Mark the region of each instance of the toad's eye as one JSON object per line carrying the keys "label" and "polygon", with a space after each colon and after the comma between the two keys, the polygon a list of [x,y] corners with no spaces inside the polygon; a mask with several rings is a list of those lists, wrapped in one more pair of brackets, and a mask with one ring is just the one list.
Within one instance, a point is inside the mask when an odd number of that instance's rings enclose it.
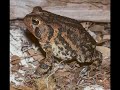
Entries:
{"label": "toad's eye", "polygon": [[32,20],[32,24],[37,25],[39,24],[39,20],[33,19]]}

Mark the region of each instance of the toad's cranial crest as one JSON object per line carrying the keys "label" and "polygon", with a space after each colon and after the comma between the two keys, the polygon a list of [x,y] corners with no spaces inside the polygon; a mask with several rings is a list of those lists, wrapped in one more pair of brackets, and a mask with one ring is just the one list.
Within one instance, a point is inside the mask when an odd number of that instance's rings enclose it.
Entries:
{"label": "toad's cranial crest", "polygon": [[[98,51],[96,49],[96,42],[93,38],[83,27],[77,20],[72,19],[58,15],[52,13],[41,9],[40,7],[35,7],[31,13],[26,15],[24,18],[24,22],[27,28],[38,40],[42,48],[46,53],[46,57],[43,61],[39,62],[42,64],[47,64],[49,66],[51,66],[52,63],[55,56],[56,57],[63,60],[68,60],[75,59],[80,63],[91,63],[90,67],[95,66],[95,68],[101,65],[102,59],[102,54]],[[41,70],[41,74],[42,73],[45,71],[49,71],[47,70]]]}

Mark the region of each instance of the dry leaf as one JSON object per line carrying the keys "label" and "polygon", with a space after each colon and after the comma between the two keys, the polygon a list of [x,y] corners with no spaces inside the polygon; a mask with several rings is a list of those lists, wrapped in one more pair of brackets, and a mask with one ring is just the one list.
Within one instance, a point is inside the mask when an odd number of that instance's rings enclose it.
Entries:
{"label": "dry leaf", "polygon": [[40,60],[39,61],[45,58],[40,51],[36,51],[36,52],[35,56],[32,57],[36,60]]}
{"label": "dry leaf", "polygon": [[11,71],[14,72],[18,71],[20,67],[17,63],[15,66],[14,64],[11,68]]}
{"label": "dry leaf", "polygon": [[95,84],[97,85],[91,85],[87,86],[82,90],[104,90],[102,86]]}
{"label": "dry leaf", "polygon": [[104,30],[104,26],[100,25],[93,25],[93,26],[89,28],[89,30],[94,31],[103,31]]}
{"label": "dry leaf", "polygon": [[44,59],[44,57],[41,52],[37,51],[35,53],[35,50],[31,49],[29,51],[28,49],[28,54],[33,57],[34,60],[39,60],[39,61],[43,59]]}
{"label": "dry leaf", "polygon": [[98,33],[96,37],[96,39],[97,43],[101,43],[103,41],[102,34],[103,33]]}
{"label": "dry leaf", "polygon": [[10,90],[35,90],[35,89],[25,86],[18,86],[12,87],[14,86],[10,85]]}
{"label": "dry leaf", "polygon": [[110,40],[110,35],[104,35],[103,38],[103,40]]}
{"label": "dry leaf", "polygon": [[103,57],[103,59],[110,57],[110,48],[109,48],[102,46],[97,46],[96,49],[102,53]]}
{"label": "dry leaf", "polygon": [[11,58],[11,63],[12,65],[17,64],[21,63],[20,62],[20,57],[16,55],[13,55]]}
{"label": "dry leaf", "polygon": [[110,81],[106,79],[104,81],[104,88],[106,89],[110,88]]}
{"label": "dry leaf", "polygon": [[34,60],[38,60],[39,61],[45,58],[43,55],[38,55],[36,54],[33,56]]}
{"label": "dry leaf", "polygon": [[16,90],[35,90],[35,89],[25,86],[19,86],[19,88],[18,86]]}
{"label": "dry leaf", "polygon": [[54,75],[57,76],[62,77],[66,77],[71,74],[69,73],[71,72],[65,72],[59,71]]}
{"label": "dry leaf", "polygon": [[88,28],[94,23],[90,22],[83,22],[81,23],[84,28],[88,31]]}
{"label": "dry leaf", "polygon": [[34,56],[35,52],[35,50],[31,49],[30,49],[27,51],[30,56]]}
{"label": "dry leaf", "polygon": [[42,77],[38,79],[35,79],[36,86],[38,87],[38,90],[55,90],[56,86],[56,84],[53,78],[51,77],[49,77],[48,82],[48,89],[47,86],[46,78],[44,77]]}
{"label": "dry leaf", "polygon": [[10,86],[10,90],[16,90],[11,84]]}

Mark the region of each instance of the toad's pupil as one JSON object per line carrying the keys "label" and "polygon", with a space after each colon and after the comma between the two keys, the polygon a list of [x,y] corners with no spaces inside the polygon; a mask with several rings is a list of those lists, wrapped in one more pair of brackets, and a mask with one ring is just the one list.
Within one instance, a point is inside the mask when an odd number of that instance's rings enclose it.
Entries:
{"label": "toad's pupil", "polygon": [[37,20],[32,19],[32,23],[35,25],[38,25],[39,23],[39,21]]}

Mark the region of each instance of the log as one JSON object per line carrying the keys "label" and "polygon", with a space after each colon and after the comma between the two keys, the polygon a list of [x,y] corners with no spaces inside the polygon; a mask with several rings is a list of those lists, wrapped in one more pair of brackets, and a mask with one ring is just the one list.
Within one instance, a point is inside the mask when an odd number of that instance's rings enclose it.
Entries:
{"label": "log", "polygon": [[55,5],[48,4],[50,3],[45,0],[10,0],[10,19],[22,18],[27,14],[31,12],[33,7],[37,6],[41,6],[43,9],[51,12],[57,14],[71,18],[82,21],[87,21],[102,22],[110,22],[110,11],[109,9],[93,8],[87,7],[91,5],[88,3],[74,4],[70,3],[72,4],[66,3],[68,4],[64,5],[57,6],[57,4]]}

